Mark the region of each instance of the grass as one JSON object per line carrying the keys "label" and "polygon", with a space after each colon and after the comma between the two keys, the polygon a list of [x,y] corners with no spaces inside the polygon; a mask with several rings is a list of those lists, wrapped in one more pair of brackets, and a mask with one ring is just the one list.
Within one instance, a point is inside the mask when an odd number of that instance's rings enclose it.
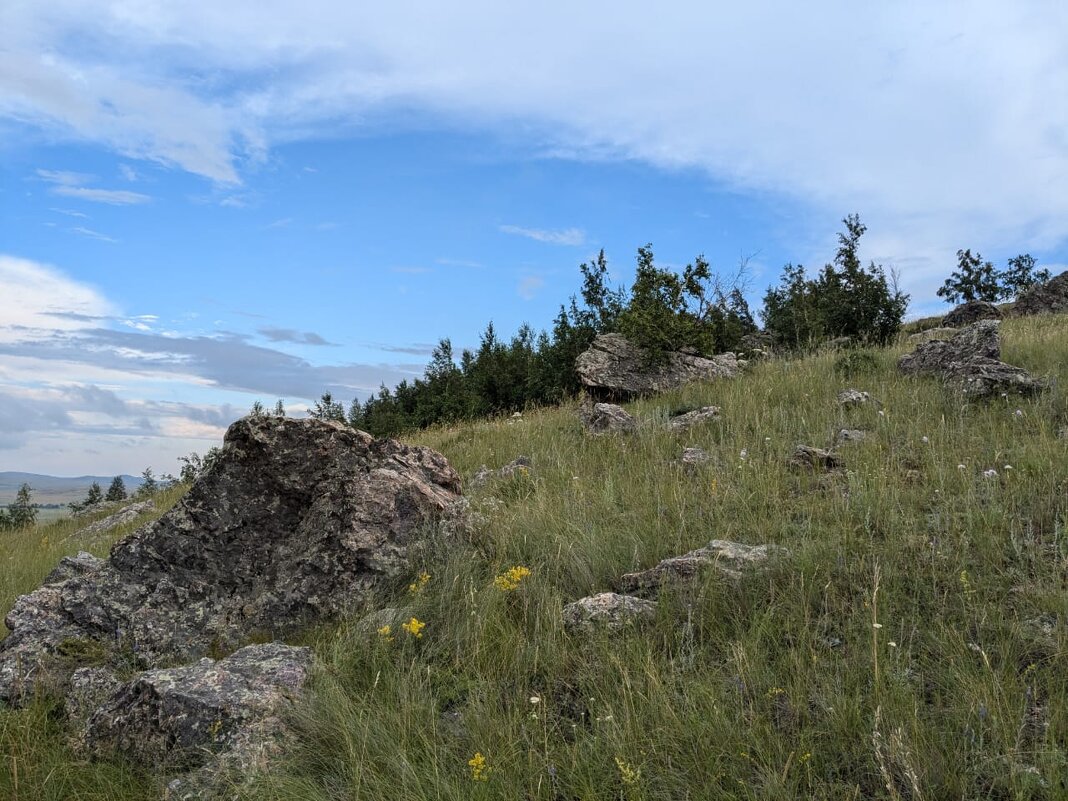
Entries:
{"label": "grass", "polygon": [[[635,436],[594,438],[583,435],[572,407],[528,413],[521,423],[490,421],[424,432],[411,439],[441,450],[464,476],[529,455],[533,470],[471,492],[478,523],[468,537],[435,536],[414,571],[431,575],[414,593],[404,585],[379,600],[426,625],[418,639],[395,625],[387,638],[351,619],[308,635],[322,661],[311,692],[295,714],[296,737],[288,757],[240,793],[246,799],[318,801],[397,799],[868,799],[1054,799],[1068,797],[1068,593],[1068,443],[1057,434],[1068,422],[1068,317],[1009,320],[1003,324],[1004,359],[1057,380],[1043,397],[964,406],[935,381],[897,376],[893,363],[904,347],[872,351],[862,371],[847,378],[835,371],[836,353],[762,363],[737,380],[696,386],[629,405],[642,424]],[[714,574],[662,597],[655,623],[620,635],[572,638],[560,626],[563,604],[612,587],[620,575],[705,544],[712,538],[782,545],[788,552],[768,569],[732,583]],[[0,713],[0,740],[9,761],[43,766],[20,779],[19,798],[151,798],[158,788],[150,781],[108,763],[81,764],[65,750],[44,709]],[[830,478],[792,471],[785,459],[800,442],[825,447],[842,427],[869,429],[867,440],[840,446],[847,470]],[[5,599],[32,588],[60,551],[25,556],[19,551],[0,589]],[[680,435],[661,425],[671,409],[719,405],[721,419]],[[847,411],[834,398],[847,385],[870,391],[884,405]],[[701,446],[714,457],[706,467],[686,472],[673,462],[687,445]],[[531,571],[517,582],[493,580],[517,565]],[[11,797],[11,778],[0,764],[0,797]]]}

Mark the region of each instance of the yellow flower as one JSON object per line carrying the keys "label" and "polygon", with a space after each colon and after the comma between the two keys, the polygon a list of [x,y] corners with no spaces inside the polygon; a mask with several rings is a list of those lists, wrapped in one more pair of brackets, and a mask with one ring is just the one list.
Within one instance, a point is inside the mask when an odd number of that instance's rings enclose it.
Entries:
{"label": "yellow flower", "polygon": [[516,590],[524,579],[531,575],[531,571],[526,566],[514,566],[494,579],[493,584],[496,588],[504,592],[508,592]]}
{"label": "yellow flower", "polygon": [[471,769],[471,779],[474,781],[487,781],[492,768],[487,765],[487,760],[480,752],[476,752],[472,758],[467,763]]}
{"label": "yellow flower", "polygon": [[626,785],[635,785],[640,781],[641,775],[640,768],[634,768],[631,766],[620,757],[616,755],[615,760],[620,776],[621,781]]}
{"label": "yellow flower", "polygon": [[377,629],[377,633],[381,639],[387,642],[394,642],[394,637],[392,634],[392,629],[390,625],[385,625]]}
{"label": "yellow flower", "polygon": [[422,637],[422,630],[427,625],[413,616],[408,622],[402,624],[402,628],[409,634],[417,639]]}
{"label": "yellow flower", "polygon": [[430,574],[424,571],[423,570],[409,586],[409,592],[412,594],[419,594],[424,588],[431,578]]}

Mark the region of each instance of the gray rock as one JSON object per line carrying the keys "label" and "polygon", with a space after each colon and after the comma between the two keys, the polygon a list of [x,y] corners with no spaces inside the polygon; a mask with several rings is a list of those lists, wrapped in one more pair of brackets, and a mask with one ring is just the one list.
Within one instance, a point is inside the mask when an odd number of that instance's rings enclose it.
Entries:
{"label": "gray rock", "polygon": [[909,375],[926,374],[940,375],[951,363],[967,361],[980,358],[996,360],[1000,358],[999,320],[982,320],[958,331],[950,340],[935,340],[920,344],[911,354],[906,354],[899,359],[898,366],[901,372]]}
{"label": "gray rock", "polygon": [[872,403],[880,405],[868,392],[850,388],[845,389],[838,393],[837,397],[837,401],[839,405],[847,408],[860,406]]}
{"label": "gray rock", "polygon": [[993,359],[976,358],[965,362],[955,362],[948,364],[942,375],[947,384],[955,386],[966,398],[979,399],[996,397],[1004,393],[1012,393],[1026,395],[1035,395],[1049,388],[1047,382],[1034,376],[1024,369]]}
{"label": "gray rock", "polygon": [[286,710],[301,693],[313,662],[311,650],[274,643],[248,646],[219,661],[205,658],[190,666],[146,671],[118,688],[90,715],[81,738],[82,746],[92,757],[123,757],[161,773],[190,772],[168,785],[168,798],[201,798],[225,781],[244,778],[262,769],[266,761],[281,754],[281,740],[288,731],[283,719]]}
{"label": "gray rock", "polygon": [[381,440],[338,423],[260,416],[241,419],[228,429],[219,460],[199,478],[173,510],[119,542],[105,561],[81,557],[61,563],[57,579],[18,599],[5,621],[10,632],[0,644],[0,698],[16,703],[40,681],[61,683],[77,665],[55,664],[58,645],[69,640],[96,642],[145,668],[191,660],[220,647],[235,647],[254,634],[280,636],[358,608],[382,582],[411,572],[411,556],[432,523],[459,498],[460,480],[443,456],[429,449]]}
{"label": "gray rock", "polygon": [[134,503],[100,520],[94,522],[70,535],[67,539],[86,539],[92,536],[102,534],[120,526],[125,525],[135,520],[140,516],[154,509],[155,505],[152,499]]}
{"label": "gray rock", "polygon": [[123,684],[110,669],[98,667],[84,667],[76,669],[71,677],[64,701],[64,712],[70,724],[75,727],[81,727],[91,714],[98,708]]}
{"label": "gray rock", "polygon": [[720,408],[715,406],[707,406],[671,417],[668,421],[668,427],[673,430],[678,431],[684,431],[689,429],[696,425],[715,420],[719,418],[720,414]]}
{"label": "gray rock", "polygon": [[798,445],[794,452],[788,460],[788,465],[795,468],[818,470],[835,470],[842,466],[842,460],[831,451],[805,445]]}
{"label": "gray rock", "polygon": [[586,430],[595,435],[633,432],[637,427],[637,420],[618,405],[607,403],[595,403],[580,407],[579,416]]}
{"label": "gray rock", "polygon": [[46,585],[60,583],[69,579],[94,573],[104,564],[104,560],[84,551],[80,551],[74,556],[62,557],[59,563],[45,578],[42,583]]}
{"label": "gray rock", "polygon": [[863,441],[869,433],[860,429],[852,429],[842,428],[837,431],[834,437],[835,443],[847,443]]}
{"label": "gray rock", "polygon": [[754,356],[761,357],[765,356],[774,350],[776,343],[775,336],[767,332],[760,331],[748,334],[742,336],[739,345],[740,350],[751,358]]}
{"label": "gray rock", "polygon": [[999,320],[1004,316],[1000,309],[994,304],[986,301],[974,300],[959,305],[949,312],[941,321],[942,326],[956,328],[966,326],[979,321],[988,319]]}
{"label": "gray rock", "polygon": [[605,592],[570,603],[563,608],[562,616],[565,630],[574,633],[590,633],[599,629],[618,631],[635,624],[652,619],[655,615],[657,606],[655,602],[610,592]]}
{"label": "gray rock", "polygon": [[935,340],[947,340],[951,338],[958,332],[958,328],[944,327],[936,327],[907,336],[907,342],[914,345]]}
{"label": "gray rock", "polygon": [[590,348],[576,358],[576,368],[581,382],[591,393],[599,396],[628,397],[670,390],[694,381],[734,377],[739,368],[735,354],[725,353],[709,358],[687,353],[668,353],[662,363],[650,364],[645,352],[619,334],[602,334],[597,336]]}
{"label": "gray rock", "polygon": [[511,478],[518,474],[523,474],[532,470],[532,463],[529,457],[521,455],[511,462],[500,468],[493,471],[484,464],[472,478],[471,485],[475,487],[482,486],[494,480]]}
{"label": "gray rock", "polygon": [[709,462],[711,458],[710,454],[702,448],[696,447],[688,447],[684,449],[679,461],[683,466],[690,467],[694,467]]}
{"label": "gray rock", "polygon": [[620,578],[619,586],[623,592],[645,595],[654,595],[664,583],[690,580],[708,568],[714,568],[732,579],[741,576],[744,570],[760,566],[779,550],[776,546],[768,545],[753,546],[724,540],[713,540],[706,546],[683,555],[669,558],[646,570],[626,574]]}
{"label": "gray rock", "polygon": [[1065,271],[1045,283],[1036,285],[1023,292],[1016,300],[1012,308],[1012,315],[1021,316],[1050,313],[1068,313],[1068,271]]}

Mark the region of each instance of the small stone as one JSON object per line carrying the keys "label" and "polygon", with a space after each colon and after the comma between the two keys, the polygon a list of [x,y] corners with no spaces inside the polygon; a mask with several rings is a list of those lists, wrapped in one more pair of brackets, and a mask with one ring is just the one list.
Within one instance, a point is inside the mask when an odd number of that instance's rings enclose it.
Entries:
{"label": "small stone", "polygon": [[834,470],[842,467],[842,459],[831,451],[805,445],[798,445],[794,452],[787,461],[788,465],[795,468],[822,470]]}
{"label": "small stone", "polygon": [[720,414],[720,408],[715,406],[706,406],[704,407],[671,417],[668,422],[668,427],[673,430],[678,431],[684,431],[689,429],[696,425],[718,419]]}
{"label": "small stone", "polygon": [[506,465],[496,470],[491,470],[487,465],[482,465],[470,482],[473,487],[481,486],[494,480],[511,478],[518,474],[525,474],[531,471],[533,467],[530,458],[522,455]]}
{"label": "small stone", "polygon": [[692,467],[704,464],[710,461],[711,457],[704,449],[697,447],[688,447],[684,449],[680,459],[681,464],[685,466]]}
{"label": "small stone", "polygon": [[835,443],[843,443],[858,442],[866,439],[867,435],[866,431],[858,429],[848,429],[842,428],[835,434]]}
{"label": "small stone", "polygon": [[639,622],[650,620],[655,616],[657,606],[655,602],[610,592],[606,592],[578,600],[565,606],[562,613],[564,628],[571,633],[580,632],[589,633],[599,629],[618,631]]}
{"label": "small stone", "polygon": [[842,390],[837,396],[837,401],[840,406],[847,407],[854,407],[872,403],[880,405],[868,392],[850,388]]}
{"label": "small stone", "polygon": [[637,420],[617,404],[603,403],[596,403],[591,406],[584,406],[580,408],[579,413],[580,419],[588,432],[595,435],[634,432],[637,427]]}

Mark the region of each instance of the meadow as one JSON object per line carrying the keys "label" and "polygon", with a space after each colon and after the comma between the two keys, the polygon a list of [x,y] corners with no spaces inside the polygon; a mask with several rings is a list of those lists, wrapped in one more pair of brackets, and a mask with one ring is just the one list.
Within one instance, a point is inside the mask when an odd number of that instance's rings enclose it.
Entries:
{"label": "meadow", "polygon": [[[1003,359],[1053,380],[1044,395],[967,405],[935,380],[901,377],[894,365],[905,344],[848,358],[835,351],[755,363],[741,376],[627,404],[641,424],[633,436],[589,437],[578,423],[575,405],[527,412],[521,421],[493,420],[423,431],[407,439],[441,450],[465,478],[525,454],[533,468],[468,492],[475,523],[464,537],[432,533],[409,582],[384,590],[378,601],[409,627],[355,618],[305,634],[321,660],[311,690],[293,714],[295,734],[286,759],[236,792],[241,798],[304,801],[524,798],[551,801],[715,799],[1056,799],[1068,797],[1068,530],[1068,317],[1013,319],[1002,325]],[[69,751],[50,699],[42,698],[25,710],[0,712],[0,797],[18,800],[158,798],[159,781],[124,765],[86,762]],[[561,608],[572,600],[613,588],[621,575],[701,546],[715,538],[784,548],[769,566],[732,581],[715,570],[661,595],[656,620],[614,634],[570,635],[561,627]],[[0,608],[34,587],[62,555],[80,549],[70,520],[1,536]],[[799,443],[828,447],[841,428],[864,429],[867,438],[838,446],[846,467],[832,474],[797,471],[786,460]],[[672,412],[709,404],[721,407],[720,420],[678,435],[664,426]],[[881,403],[843,410],[835,397],[846,386],[868,391]],[[684,446],[703,447],[713,458],[693,470],[677,464]]]}

